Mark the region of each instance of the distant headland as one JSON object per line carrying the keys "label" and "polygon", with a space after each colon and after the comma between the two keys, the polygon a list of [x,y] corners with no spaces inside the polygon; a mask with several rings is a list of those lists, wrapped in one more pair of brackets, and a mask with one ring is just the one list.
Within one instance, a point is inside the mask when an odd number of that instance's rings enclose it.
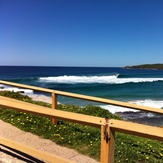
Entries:
{"label": "distant headland", "polygon": [[130,66],[126,66],[123,68],[130,69],[163,69],[163,64],[143,64],[141,65]]}

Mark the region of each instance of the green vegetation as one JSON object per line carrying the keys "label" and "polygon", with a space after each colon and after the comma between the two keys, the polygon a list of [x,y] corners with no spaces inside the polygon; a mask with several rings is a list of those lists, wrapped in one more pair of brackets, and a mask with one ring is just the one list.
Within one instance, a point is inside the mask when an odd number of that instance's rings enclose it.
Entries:
{"label": "green vegetation", "polygon": [[[13,125],[21,129],[38,135],[44,138],[50,139],[60,145],[75,149],[81,153],[89,156],[95,159],[99,160],[100,156],[100,129],[88,126],[80,125],[75,123],[71,123],[59,120],[58,125],[54,125],[51,123],[51,119],[30,114],[11,110],[2,108],[0,108],[0,119]],[[126,162],[133,163],[162,163],[163,159],[163,142],[160,142],[134,136],[118,133],[116,133],[115,152],[115,163],[121,162],[126,163]],[[82,108],[78,106],[70,105],[58,105],[58,109],[67,111],[74,112],[102,117],[106,117],[116,119],[121,119],[119,116],[111,114],[110,112],[101,108],[97,106],[93,106],[89,105]],[[22,95],[18,93],[10,92],[0,92],[0,95],[21,100],[39,105],[42,105],[50,108],[52,105],[42,102],[33,101],[33,100],[27,96]]]}
{"label": "green vegetation", "polygon": [[124,68],[129,68],[142,69],[163,69],[163,64],[145,64],[141,65],[131,66],[127,66]]}

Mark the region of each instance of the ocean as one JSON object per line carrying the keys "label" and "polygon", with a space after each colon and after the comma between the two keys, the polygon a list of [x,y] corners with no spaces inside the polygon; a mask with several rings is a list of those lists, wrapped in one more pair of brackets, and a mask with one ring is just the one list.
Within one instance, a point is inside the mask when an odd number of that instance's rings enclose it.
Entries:
{"label": "ocean", "polygon": [[[21,66],[0,66],[0,80],[4,80],[13,82],[41,87],[75,93],[92,96],[115,100],[153,107],[160,109],[163,107],[163,70],[145,69],[126,69],[119,67],[53,67]],[[84,101],[66,97],[59,96],[59,102],[66,104],[73,104],[82,106],[90,104],[95,105],[99,105],[105,109],[109,110],[113,113],[117,113],[122,116],[126,120],[130,120],[130,121],[159,126],[163,126],[163,116],[157,114],[142,112],[137,111],[129,109],[103,104],[94,103],[89,101]],[[47,96],[51,96],[47,94],[42,94],[38,92],[34,92],[33,90],[25,90],[24,88],[23,92],[28,95]],[[8,86],[0,85],[0,88],[11,90],[19,91],[19,89]]]}

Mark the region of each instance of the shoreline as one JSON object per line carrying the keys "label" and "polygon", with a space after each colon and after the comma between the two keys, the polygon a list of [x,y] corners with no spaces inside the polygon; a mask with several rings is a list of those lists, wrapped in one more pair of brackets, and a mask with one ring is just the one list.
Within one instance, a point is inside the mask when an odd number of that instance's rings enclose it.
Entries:
{"label": "shoreline", "polygon": [[31,99],[32,97],[32,100],[36,101],[45,102],[51,104],[52,104],[52,98],[44,95],[39,95],[35,94],[31,95],[30,94],[28,95]]}
{"label": "shoreline", "polygon": [[[32,94],[34,95],[27,95],[31,98],[33,99],[31,100],[43,102],[47,103],[52,104],[52,98],[48,96],[42,95]],[[57,102],[57,104],[62,104],[59,102]]]}

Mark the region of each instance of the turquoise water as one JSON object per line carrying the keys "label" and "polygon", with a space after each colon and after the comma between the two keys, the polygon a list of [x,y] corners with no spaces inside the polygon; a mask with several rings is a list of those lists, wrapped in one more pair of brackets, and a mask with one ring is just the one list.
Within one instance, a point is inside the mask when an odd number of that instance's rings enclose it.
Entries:
{"label": "turquoise water", "polygon": [[[160,108],[163,107],[163,70],[151,70],[129,69],[125,69],[117,67],[114,68],[110,67],[103,68],[95,67],[35,67],[13,66],[0,66],[0,79],[18,83],[27,84],[47,88],[88,95],[110,99],[124,101],[133,103],[143,105]],[[125,112],[130,110],[128,110],[117,107],[110,106],[102,104],[99,104],[100,106],[113,112],[119,112],[126,113],[123,118],[128,118],[135,119],[132,115]],[[84,101],[63,97],[59,97],[59,101],[63,103],[68,103],[81,105],[85,105],[89,103]],[[136,118],[138,119],[141,117],[147,121],[147,118],[153,119],[158,116],[151,114],[143,114]],[[23,90],[27,94],[38,94],[38,92]],[[159,122],[163,122],[163,118],[159,116]],[[138,113],[132,112],[133,115],[138,115]]]}

